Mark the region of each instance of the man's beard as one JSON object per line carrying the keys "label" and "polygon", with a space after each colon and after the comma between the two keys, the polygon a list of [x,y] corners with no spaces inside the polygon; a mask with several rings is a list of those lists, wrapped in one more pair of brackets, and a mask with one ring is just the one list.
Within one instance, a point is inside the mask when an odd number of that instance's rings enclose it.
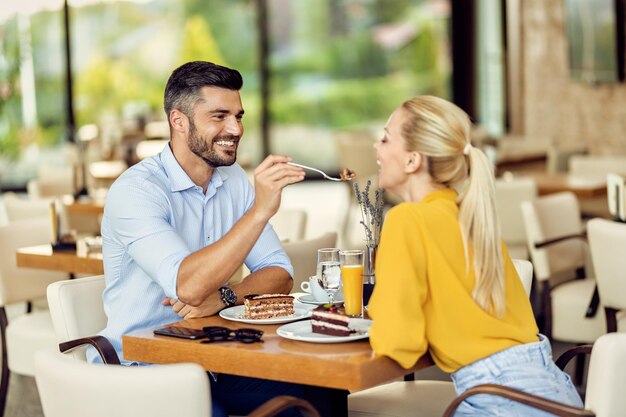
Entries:
{"label": "man's beard", "polygon": [[[211,142],[208,138],[200,136],[197,130],[194,122],[189,118],[190,123],[188,143],[189,148],[192,152],[203,160],[209,167],[214,168],[222,166],[229,166],[235,163],[237,155],[236,149],[240,136],[228,135],[223,135],[215,137]],[[213,148],[214,142],[221,140],[233,140],[236,142],[234,151],[226,151],[224,156],[217,153]]]}

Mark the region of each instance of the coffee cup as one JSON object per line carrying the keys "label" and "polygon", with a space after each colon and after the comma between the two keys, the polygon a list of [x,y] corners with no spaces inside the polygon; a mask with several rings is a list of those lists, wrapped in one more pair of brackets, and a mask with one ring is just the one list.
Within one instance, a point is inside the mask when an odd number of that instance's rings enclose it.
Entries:
{"label": "coffee cup", "polygon": [[[328,302],[329,298],[326,292],[320,285],[318,281],[316,276],[312,276],[308,278],[308,281],[301,282],[301,289],[305,292],[311,295],[313,300],[319,302]],[[335,296],[335,301],[340,300],[338,301],[343,301],[343,293],[341,288]]]}
{"label": "coffee cup", "polygon": [[313,300],[320,302],[324,302],[328,301],[328,295],[324,289],[320,285],[318,281],[316,276],[312,276],[308,278],[308,281],[301,282],[301,289],[305,292],[309,293],[312,296]]}

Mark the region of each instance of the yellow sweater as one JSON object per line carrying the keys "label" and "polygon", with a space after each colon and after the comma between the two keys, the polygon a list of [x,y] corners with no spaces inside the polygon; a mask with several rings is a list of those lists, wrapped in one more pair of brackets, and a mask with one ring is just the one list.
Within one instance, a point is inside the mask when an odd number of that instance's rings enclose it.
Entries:
{"label": "yellow sweater", "polygon": [[376,263],[376,286],[368,307],[368,313],[374,319],[370,334],[370,343],[377,354],[388,356],[408,369],[428,350],[436,364],[445,372],[453,372],[466,365],[509,347],[538,340],[538,331],[527,295],[504,246],[506,313],[501,319],[487,313],[476,304],[471,295],[475,282],[473,267],[467,277],[465,258],[458,218],[457,193],[451,188],[430,193],[420,203],[403,203],[390,210],[384,222]]}

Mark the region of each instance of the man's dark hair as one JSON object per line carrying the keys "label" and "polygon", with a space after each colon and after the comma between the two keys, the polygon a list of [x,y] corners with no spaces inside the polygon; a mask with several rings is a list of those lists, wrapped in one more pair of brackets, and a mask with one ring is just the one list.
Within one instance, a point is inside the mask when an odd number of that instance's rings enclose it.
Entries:
{"label": "man's dark hair", "polygon": [[240,90],[243,84],[243,80],[241,74],[236,70],[209,62],[203,61],[193,61],[182,65],[173,71],[167,82],[164,95],[164,109],[168,118],[171,111],[176,108],[183,112],[187,117],[193,117],[193,106],[200,97],[199,91],[204,87],[214,87],[223,88],[231,90]]}

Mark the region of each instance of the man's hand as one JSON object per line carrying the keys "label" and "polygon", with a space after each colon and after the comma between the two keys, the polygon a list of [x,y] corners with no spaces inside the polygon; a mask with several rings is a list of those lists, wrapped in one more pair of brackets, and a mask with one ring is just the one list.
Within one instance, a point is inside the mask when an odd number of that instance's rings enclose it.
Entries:
{"label": "man's hand", "polygon": [[196,307],[190,306],[178,300],[170,298],[166,298],[161,304],[165,306],[171,306],[173,311],[179,315],[179,316],[184,319],[204,317],[214,315],[224,308],[224,304],[219,297],[219,294],[215,293],[209,295],[202,304]]}
{"label": "man's hand", "polygon": [[304,180],[305,173],[302,168],[286,164],[292,160],[288,156],[275,155],[270,155],[254,170],[255,184],[255,199],[254,208],[260,216],[267,221],[278,211],[281,199],[281,192],[285,186]]}

